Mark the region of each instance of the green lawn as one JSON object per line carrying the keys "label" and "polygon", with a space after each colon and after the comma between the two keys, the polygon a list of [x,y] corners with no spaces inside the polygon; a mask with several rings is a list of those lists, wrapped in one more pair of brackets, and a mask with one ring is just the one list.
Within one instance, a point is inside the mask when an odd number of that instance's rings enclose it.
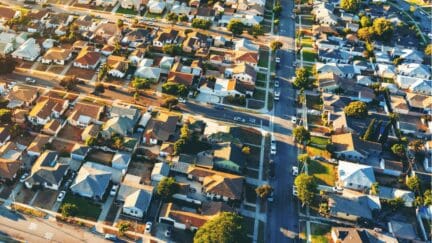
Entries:
{"label": "green lawn", "polygon": [[327,225],[316,224],[312,223],[311,226],[311,234],[312,242],[317,243],[323,243],[332,242],[330,241],[329,240],[330,237],[329,237],[331,229],[331,226]]}
{"label": "green lawn", "polygon": [[306,61],[311,62],[315,62],[315,60],[317,56],[317,55],[316,51],[308,49],[304,50],[303,51],[303,60]]}
{"label": "green lawn", "polygon": [[253,98],[259,100],[263,100],[264,102],[265,96],[265,92],[264,90],[256,89],[255,90],[253,96]]}
{"label": "green lawn", "polygon": [[274,100],[273,94],[270,92],[269,91],[268,98],[267,109],[270,110],[274,109],[273,108],[273,104]]}
{"label": "green lawn", "polygon": [[302,16],[302,19],[301,24],[304,25],[313,25],[314,21],[313,20],[313,16]]}
{"label": "green lawn", "polygon": [[264,81],[256,81],[255,84],[257,87],[266,87],[266,82]]}
{"label": "green lawn", "polygon": [[68,193],[65,197],[62,204],[69,203],[77,205],[79,211],[78,212],[77,217],[83,218],[96,221],[98,218],[101,212],[101,207],[100,205],[93,202],[92,200],[88,199],[78,196],[73,195],[72,193]]}
{"label": "green lawn", "polygon": [[257,75],[257,80],[264,81],[268,80],[267,79],[267,75],[263,73],[258,72]]}
{"label": "green lawn", "polygon": [[269,53],[269,52],[264,50],[260,50],[259,53],[259,61],[258,66],[263,67],[268,67],[268,63],[269,57],[268,59]]}
{"label": "green lawn", "polygon": [[314,176],[318,182],[320,184],[329,186],[333,186],[335,185],[336,175],[336,166],[328,163],[315,160],[311,160],[308,166],[308,172],[309,174]]}
{"label": "green lawn", "polygon": [[301,43],[303,47],[307,47],[312,48],[313,46],[314,41],[313,41],[311,37],[303,37],[301,41]]}
{"label": "green lawn", "polygon": [[313,136],[311,136],[311,138],[310,143],[313,144],[324,146],[330,143],[330,139],[328,138]]}
{"label": "green lawn", "polygon": [[307,154],[310,156],[320,156],[329,159],[331,158],[331,154],[326,150],[321,148],[311,146],[307,146],[306,151],[307,149]]}
{"label": "green lawn", "polygon": [[117,13],[132,15],[137,15],[138,13],[138,12],[132,9],[127,9],[120,7],[119,7],[117,11]]}
{"label": "green lawn", "polygon": [[145,15],[145,17],[150,18],[161,19],[163,16],[163,14],[159,14],[151,13],[147,11]]}

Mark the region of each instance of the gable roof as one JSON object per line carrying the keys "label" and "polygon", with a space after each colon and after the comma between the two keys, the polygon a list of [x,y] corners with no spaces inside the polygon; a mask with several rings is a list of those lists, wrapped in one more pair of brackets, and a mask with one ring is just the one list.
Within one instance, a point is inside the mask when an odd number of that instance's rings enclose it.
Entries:
{"label": "gable roof", "polygon": [[135,124],[132,120],[126,117],[115,117],[110,119],[104,124],[103,129],[105,132],[109,132],[111,134],[116,134],[125,135],[133,129]]}
{"label": "gable roof", "polygon": [[191,86],[193,82],[194,75],[190,73],[186,73],[173,71],[170,71],[168,75],[167,83],[168,82],[170,82],[182,84],[186,86]]}
{"label": "gable roof", "polygon": [[347,183],[351,183],[355,185],[362,185],[370,187],[375,181],[375,177],[373,169],[371,166],[364,165],[360,164],[352,163],[345,161],[339,161],[338,170],[338,176],[339,180],[344,182]]}
{"label": "gable roof", "polygon": [[362,140],[357,136],[352,133],[345,133],[343,134],[336,134],[331,136],[331,141],[335,148],[335,152],[352,151],[356,151],[366,157],[373,151],[377,151],[381,152],[382,150],[382,145],[379,143],[368,141]]}
{"label": "gable roof", "polygon": [[32,183],[37,183],[42,184],[46,182],[54,185],[58,185],[62,181],[63,177],[68,169],[69,169],[69,165],[61,163],[58,159],[58,153],[55,151],[47,150],[41,154],[34,163],[32,168],[30,177],[26,180]]}
{"label": "gable roof", "polygon": [[7,20],[11,19],[15,17],[16,11],[11,8],[5,7],[0,7],[0,18],[3,18]]}
{"label": "gable roof", "polygon": [[51,137],[46,135],[40,134],[38,134],[33,140],[30,144],[27,149],[27,151],[33,152],[40,153],[45,150],[44,149],[45,145],[49,143]]}
{"label": "gable roof", "polygon": [[100,105],[82,102],[77,102],[69,117],[69,119],[76,121],[84,117],[86,117],[90,118],[94,120],[98,120],[99,119],[104,107]]}
{"label": "gable roof", "polygon": [[64,109],[63,107],[67,101],[67,100],[62,99],[53,97],[46,96],[42,96],[38,101],[29,114],[29,116],[34,117],[38,117],[42,119],[45,119],[49,117],[54,112],[56,112],[61,113]]}
{"label": "gable roof", "polygon": [[28,103],[33,102],[37,95],[38,89],[36,88],[25,86],[19,85],[15,85],[9,93],[6,98],[11,102],[9,103]]}
{"label": "gable roof", "polygon": [[146,134],[150,134],[154,137],[159,140],[165,141],[169,139],[170,136],[174,135],[179,117],[174,115],[169,115],[165,113],[159,113],[159,114],[156,118],[151,118],[147,125]]}
{"label": "gable roof", "polygon": [[43,59],[48,60],[65,60],[69,57],[72,52],[72,50],[70,49],[65,49],[57,47],[52,47],[44,54]]}
{"label": "gable roof", "polygon": [[215,167],[220,169],[234,172],[239,173],[241,172],[245,162],[245,159],[242,153],[240,146],[231,142],[226,143],[218,144],[217,148],[214,151],[214,163]]}
{"label": "gable roof", "polygon": [[232,73],[235,74],[239,74],[244,73],[250,76],[251,76],[254,81],[256,80],[257,73],[254,68],[251,65],[244,63],[236,65],[235,65],[232,70]]}
{"label": "gable roof", "polygon": [[330,210],[330,214],[335,216],[339,213],[343,213],[367,219],[372,219],[372,214],[371,209],[366,201],[362,197],[358,198],[347,198],[342,196],[338,194],[330,194],[328,203]]}
{"label": "gable roof", "polygon": [[93,197],[97,196],[101,198],[105,192],[111,178],[112,173],[104,170],[100,170],[90,166],[86,162],[81,168],[78,173],[73,183],[70,187],[72,191],[81,193],[86,195],[90,195]]}
{"label": "gable roof", "polygon": [[17,146],[15,143],[9,141],[4,145],[0,147],[0,177],[8,179],[13,179],[13,178],[16,174],[21,166],[22,162],[20,159],[22,152]]}
{"label": "gable roof", "polygon": [[74,62],[78,63],[84,66],[92,66],[98,63],[101,57],[101,56],[100,52],[97,52],[95,51],[91,48],[87,47],[83,47],[83,48],[79,53]]}

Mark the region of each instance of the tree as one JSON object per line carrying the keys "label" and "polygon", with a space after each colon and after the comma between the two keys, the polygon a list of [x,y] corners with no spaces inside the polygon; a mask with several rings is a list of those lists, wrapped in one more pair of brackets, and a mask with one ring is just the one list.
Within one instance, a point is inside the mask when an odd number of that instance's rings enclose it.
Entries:
{"label": "tree", "polygon": [[418,139],[416,139],[409,142],[409,147],[416,153],[418,153],[422,151],[423,149],[423,145],[424,147],[423,141]]}
{"label": "tree", "polygon": [[363,15],[360,19],[360,23],[361,27],[367,27],[371,26],[372,22],[370,18],[371,17],[366,16],[368,15]]}
{"label": "tree", "polygon": [[374,117],[370,122],[365,133],[363,137],[364,140],[373,141],[373,139],[375,128],[375,123],[376,119]]}
{"label": "tree", "polygon": [[11,121],[12,115],[12,111],[8,109],[0,109],[0,122],[3,123],[10,123]]}
{"label": "tree", "polygon": [[95,137],[88,137],[85,141],[85,143],[86,145],[91,147],[92,146],[96,145],[97,141],[97,138]]}
{"label": "tree", "polygon": [[189,21],[188,17],[186,15],[182,14],[181,13],[178,17],[178,22],[185,22]]}
{"label": "tree", "polygon": [[248,241],[246,227],[244,221],[242,217],[235,213],[229,212],[223,212],[216,217],[208,221],[202,226],[199,228],[194,237],[194,243],[211,243],[215,242],[222,243],[231,243],[246,242]]}
{"label": "tree", "polygon": [[405,155],[405,149],[404,145],[400,144],[393,144],[391,148],[391,149],[393,153],[394,154],[401,158]]}
{"label": "tree", "polygon": [[353,11],[357,10],[358,6],[358,1],[356,0],[341,0],[340,5],[341,8],[345,10],[351,12],[355,12]]}
{"label": "tree", "polygon": [[312,83],[313,82],[309,79],[310,75],[309,71],[307,69],[302,67],[303,68],[298,68],[295,72],[296,75],[294,80],[293,85],[298,89],[305,89],[309,88]]}
{"label": "tree", "polygon": [[181,55],[182,53],[182,49],[179,45],[173,44],[167,44],[162,47],[162,51],[166,54],[173,56]]}
{"label": "tree", "polygon": [[255,189],[256,194],[262,199],[264,199],[268,197],[272,191],[273,190],[272,187],[268,184],[264,184],[260,186]]}
{"label": "tree", "polygon": [[374,35],[374,31],[373,27],[363,27],[359,29],[358,28],[357,34],[358,38],[365,41],[370,41],[372,40]]}
{"label": "tree", "polygon": [[139,100],[140,96],[139,92],[136,91],[135,93],[134,91],[133,98],[136,102],[137,101]]}
{"label": "tree", "polygon": [[109,66],[106,64],[104,64],[100,67],[98,75],[98,80],[102,80],[105,75],[106,75],[109,70]]}
{"label": "tree", "polygon": [[78,83],[78,82],[74,76],[66,76],[60,81],[60,85],[66,89],[68,91],[74,90],[76,87]]}
{"label": "tree", "polygon": [[297,127],[293,129],[293,133],[295,140],[299,143],[305,144],[309,142],[310,138],[310,134],[308,130],[303,126],[297,126]]}
{"label": "tree", "polygon": [[374,195],[378,195],[379,193],[379,186],[378,182],[374,182],[371,187],[371,194]]}
{"label": "tree", "polygon": [[9,132],[12,138],[18,138],[16,137],[22,136],[25,130],[21,128],[18,124],[16,124],[12,125],[9,129]]}
{"label": "tree", "polygon": [[95,86],[95,91],[99,93],[104,93],[105,89],[104,85],[101,83],[97,83]]}
{"label": "tree", "polygon": [[282,13],[282,7],[280,3],[278,1],[273,8],[273,12],[277,18],[278,16],[279,18],[281,11]]}
{"label": "tree", "polygon": [[315,193],[317,189],[317,185],[315,181],[313,176],[305,175],[307,174],[303,173],[296,177],[294,184],[296,186],[299,200],[304,204],[309,205],[312,203],[314,197],[314,193]]}
{"label": "tree", "polygon": [[165,99],[161,105],[163,107],[167,108],[171,108],[176,105],[178,104],[178,100],[179,99],[172,97]]}
{"label": "tree", "polygon": [[185,85],[177,83],[171,82],[167,82],[162,85],[162,92],[168,94],[184,97],[187,95],[188,91],[187,87]]}
{"label": "tree", "polygon": [[15,67],[17,63],[10,55],[5,55],[7,56],[1,55],[0,58],[0,75],[3,75],[12,73],[15,69]]}
{"label": "tree", "polygon": [[430,189],[429,189],[425,191],[423,196],[424,200],[423,198],[423,204],[426,206],[432,205],[432,194]]}
{"label": "tree", "polygon": [[262,35],[264,34],[264,30],[262,25],[260,24],[256,24],[254,25],[250,28],[248,29],[248,33],[254,36],[255,37],[260,36],[258,35]]}
{"label": "tree", "polygon": [[192,27],[201,29],[205,29],[206,30],[210,28],[212,24],[213,23],[209,20],[195,18],[195,19],[192,20]]}
{"label": "tree", "polygon": [[350,102],[349,105],[344,108],[344,111],[347,116],[359,118],[365,118],[368,114],[368,109],[366,103],[359,101],[353,101],[355,102]]}
{"label": "tree", "polygon": [[142,78],[135,77],[132,81],[131,84],[133,88],[137,90],[142,89],[146,89],[150,88],[150,81],[146,79]]}
{"label": "tree", "polygon": [[63,204],[60,210],[63,217],[72,217],[77,215],[78,211],[78,209],[77,205],[69,203],[64,203],[66,204]]}
{"label": "tree", "polygon": [[240,20],[236,19],[231,19],[233,20],[230,20],[227,26],[227,29],[232,32],[233,35],[241,35],[243,33],[245,25],[244,27],[244,25]]}
{"label": "tree", "polygon": [[415,175],[414,176],[408,177],[406,180],[406,184],[409,189],[413,191],[418,192],[420,189],[420,182],[419,178]]}
{"label": "tree", "polygon": [[178,21],[179,17],[178,15],[172,12],[171,12],[167,14],[166,18],[169,22],[174,23]]}
{"label": "tree", "polygon": [[308,154],[301,154],[297,156],[297,160],[302,163],[305,164],[309,164],[310,162],[310,158]]}
{"label": "tree", "polygon": [[132,226],[130,222],[128,221],[120,221],[117,225],[118,230],[121,235],[125,235],[123,234],[128,231]]}
{"label": "tree", "polygon": [[248,146],[244,146],[242,149],[242,153],[246,155],[249,155],[251,151],[250,152],[250,147]]}
{"label": "tree", "polygon": [[429,56],[432,56],[432,44],[428,44],[425,48],[424,53]]}
{"label": "tree", "polygon": [[377,36],[383,40],[387,40],[390,39],[393,32],[393,27],[392,23],[388,20],[384,18],[376,18],[373,22],[373,26],[374,32]]}
{"label": "tree", "polygon": [[191,133],[190,128],[189,130],[189,125],[188,123],[184,123],[181,129],[180,130],[180,138],[183,139],[188,140],[190,139],[192,134]]}
{"label": "tree", "polygon": [[179,154],[184,150],[187,143],[185,139],[179,138],[181,139],[179,139],[175,142],[173,146],[174,148],[173,147],[174,151],[174,154],[178,155]]}
{"label": "tree", "polygon": [[116,149],[121,149],[123,146],[124,142],[124,138],[119,136],[115,136],[111,138],[112,140],[112,147]]}
{"label": "tree", "polygon": [[283,44],[282,42],[278,41],[273,41],[270,43],[270,47],[272,51],[275,51],[282,48]]}
{"label": "tree", "polygon": [[396,197],[396,198],[388,200],[387,202],[392,210],[392,211],[396,211],[402,207],[403,207],[405,202],[404,203],[404,199],[400,197]]}
{"label": "tree", "polygon": [[119,28],[123,28],[124,24],[124,23],[122,19],[118,19],[117,22],[117,27]]}
{"label": "tree", "polygon": [[159,183],[157,187],[157,194],[162,198],[165,200],[166,200],[170,199],[172,195],[178,192],[179,188],[179,186],[174,177],[164,177]]}

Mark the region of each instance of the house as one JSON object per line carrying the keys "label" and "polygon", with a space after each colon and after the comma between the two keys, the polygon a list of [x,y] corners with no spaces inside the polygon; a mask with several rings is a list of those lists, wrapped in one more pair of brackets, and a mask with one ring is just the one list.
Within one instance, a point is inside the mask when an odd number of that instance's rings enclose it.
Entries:
{"label": "house", "polygon": [[102,132],[102,136],[106,137],[107,138],[111,137],[113,134],[117,134],[123,136],[131,135],[133,132],[135,124],[132,120],[126,117],[114,117],[110,119],[103,125]]}
{"label": "house", "polygon": [[78,161],[84,161],[84,160],[89,152],[90,152],[91,148],[87,146],[78,144],[75,144],[73,147],[71,153],[70,151],[70,155],[71,159]]}
{"label": "house", "polygon": [[190,53],[196,51],[201,48],[208,48],[210,43],[212,42],[212,38],[209,36],[200,33],[195,31],[196,32],[189,33],[187,36],[186,40],[183,42],[182,47],[183,51],[186,52]]}
{"label": "house", "polygon": [[237,83],[238,81],[234,79],[217,78],[214,82],[207,80],[204,84],[203,83],[199,89],[201,94],[205,94],[218,96],[223,97],[231,95],[243,95],[240,91],[235,88],[238,87]]}
{"label": "house", "polygon": [[17,18],[21,16],[21,11],[17,11],[11,8],[5,7],[0,7],[0,25],[3,26],[5,25],[7,21]]}
{"label": "house", "polygon": [[46,134],[50,135],[55,136],[58,134],[62,127],[62,125],[60,121],[56,119],[53,119],[44,125],[44,126],[41,131],[45,134]]}
{"label": "house", "polygon": [[237,51],[243,51],[258,52],[259,50],[259,45],[257,45],[253,43],[249,40],[244,38],[241,38],[241,39],[234,41],[234,50]]}
{"label": "house", "polygon": [[174,3],[172,7],[171,8],[170,12],[174,13],[178,15],[189,15],[191,12],[192,8],[186,5],[188,4],[184,2],[180,3],[179,1],[174,1]]}
{"label": "house", "polygon": [[417,109],[423,112],[430,113],[432,110],[432,97],[428,95],[419,94],[413,93],[408,92],[407,94],[406,92],[406,99],[408,103],[411,108]]}
{"label": "house", "polygon": [[213,22],[214,20],[215,14],[215,10],[213,8],[209,7],[199,7],[197,10],[195,17],[198,19],[201,19],[211,21]]}
{"label": "house", "polygon": [[106,64],[109,67],[108,72],[109,75],[114,77],[121,78],[125,77],[126,73],[128,69],[128,63],[127,58],[122,56],[111,55],[107,57]]}
{"label": "house", "polygon": [[186,87],[190,87],[193,83],[194,79],[194,75],[190,73],[179,72],[175,71],[170,71],[168,75],[167,83],[168,82],[182,84],[186,86]]}
{"label": "house", "polygon": [[236,65],[231,69],[226,69],[225,72],[228,76],[241,81],[246,82],[253,84],[255,83],[257,75],[257,73],[253,66],[251,66],[245,63],[240,64]]}
{"label": "house", "polygon": [[338,194],[329,194],[328,204],[331,216],[342,219],[355,222],[360,219],[364,219],[373,220],[372,213],[373,211],[382,209],[378,198],[374,196],[368,195],[347,190],[344,190],[342,195]]}
{"label": "house", "polygon": [[125,172],[127,169],[131,160],[131,155],[128,153],[120,152],[116,152],[118,153],[115,153],[111,162],[113,168],[120,170]]}
{"label": "house", "polygon": [[74,22],[75,25],[78,26],[78,30],[82,32],[90,31],[96,28],[99,23],[97,19],[90,15],[82,15],[78,17]]}
{"label": "house", "polygon": [[77,102],[68,118],[68,122],[72,125],[74,126],[83,127],[83,128],[87,126],[91,123],[95,123],[97,124],[101,123],[99,121],[100,117],[104,110],[104,106],[99,105],[97,104],[93,104],[81,102]]}
{"label": "house", "polygon": [[390,106],[393,112],[400,114],[407,114],[411,111],[410,110],[407,100],[403,97],[402,96],[390,95]]}
{"label": "house", "polygon": [[89,38],[95,41],[97,41],[102,44],[106,43],[113,46],[116,42],[121,41],[121,37],[122,35],[121,30],[116,23],[109,22],[105,21],[103,21],[97,26],[93,32],[93,35]]}
{"label": "house", "polygon": [[171,69],[172,66],[174,62],[174,57],[163,56],[160,61],[159,64],[159,68],[161,69],[161,73],[167,74]]}
{"label": "house", "polygon": [[412,77],[407,76],[397,75],[395,79],[395,83],[400,87],[398,88],[404,89],[408,89],[415,83],[420,81],[420,82],[424,79]]}
{"label": "house", "polygon": [[66,49],[55,47],[51,48],[42,56],[41,62],[45,64],[49,64],[54,63],[60,65],[65,65],[66,62],[71,59],[72,55],[72,50],[70,49]]}
{"label": "house", "polygon": [[137,123],[141,114],[139,109],[130,105],[123,104],[119,103],[115,103],[111,108],[109,112],[111,118],[120,117],[124,117],[129,119],[133,121],[134,125]]}
{"label": "house", "polygon": [[159,113],[157,116],[150,119],[146,127],[146,129],[143,135],[143,143],[151,144],[155,144],[167,141],[171,139],[174,135],[177,129],[177,124],[179,121],[179,116],[170,115],[166,113]]}
{"label": "house", "polygon": [[213,165],[214,169],[230,173],[242,174],[245,165],[246,159],[243,154],[241,146],[238,145],[232,142],[228,142],[226,143],[222,143],[218,144],[216,148],[213,152]]}
{"label": "house", "polygon": [[333,242],[344,243],[349,243],[372,242],[379,242],[394,243],[398,243],[398,240],[387,233],[381,232],[381,230],[375,230],[363,228],[339,227],[331,227],[331,237]]}
{"label": "house", "polygon": [[158,162],[160,163],[155,163],[151,173],[151,180],[154,182],[159,182],[165,178],[168,177],[170,171],[170,167],[167,163],[163,162]]}
{"label": "house", "polygon": [[202,192],[207,198],[226,201],[237,201],[241,200],[243,193],[244,176],[235,175],[203,168],[196,166],[190,166],[187,172],[188,178],[202,183]]}
{"label": "house", "polygon": [[374,83],[371,78],[372,77],[368,76],[358,75],[356,78],[357,83],[365,86],[369,86],[373,84]]}
{"label": "house", "polygon": [[123,203],[122,213],[126,215],[131,216],[138,218],[142,218],[146,215],[150,205],[152,199],[154,188],[151,186],[145,185],[140,183],[141,177],[129,174],[126,174],[124,179],[120,186],[116,200]]}
{"label": "house", "polygon": [[431,73],[430,68],[423,64],[413,63],[403,63],[397,67],[397,72],[399,75],[423,79],[431,79]]}
{"label": "house", "polygon": [[70,188],[73,193],[78,195],[96,200],[102,200],[103,196],[107,190],[112,176],[112,172],[103,165],[99,165],[99,169],[94,167],[91,162],[85,162],[81,167],[73,183]]}
{"label": "house", "polygon": [[334,152],[338,158],[347,160],[352,161],[366,161],[370,157],[378,157],[382,150],[382,147],[380,143],[373,142],[364,140],[362,140],[357,136],[352,133],[346,133],[342,134],[336,134],[331,136],[331,141],[334,147]]}
{"label": "house", "polygon": [[97,6],[109,7],[108,6],[114,7],[117,3],[119,1],[115,0],[97,0],[95,1],[96,5]]}
{"label": "house", "polygon": [[355,190],[359,190],[361,191],[370,189],[373,183],[375,183],[375,177],[373,168],[370,166],[343,161],[339,161],[338,170],[338,184],[343,187]]}
{"label": "house", "polygon": [[244,63],[251,66],[256,67],[257,67],[259,59],[259,56],[257,52],[235,51],[237,52],[234,52],[233,61],[236,64],[242,64]]}
{"label": "house", "polygon": [[138,77],[143,78],[154,81],[154,82],[158,82],[160,77],[161,71],[162,71],[161,68],[157,67],[142,66],[140,65],[135,72],[135,76]]}
{"label": "house", "polygon": [[10,53],[15,50],[15,41],[16,35],[15,33],[11,33],[4,32],[0,33],[0,54],[5,55]]}
{"label": "house", "polygon": [[84,47],[78,54],[73,63],[74,67],[79,67],[85,69],[96,69],[96,67],[100,64],[101,60],[101,56],[100,52],[94,51],[92,48],[88,47]]}
{"label": "house", "polygon": [[41,96],[37,103],[30,112],[28,116],[29,121],[33,123],[33,124],[44,125],[53,118],[59,118],[65,112],[70,102],[66,99],[62,99],[53,97],[45,96]]}
{"label": "house", "polygon": [[164,1],[150,0],[147,4],[148,11],[151,13],[158,14],[163,14],[161,13],[165,10],[166,4]]}
{"label": "house", "polygon": [[417,114],[399,114],[399,118],[397,122],[397,127],[403,135],[404,134],[411,134],[418,137],[422,137],[427,133],[429,129],[428,126],[424,120]]}
{"label": "house", "polygon": [[394,188],[382,186],[379,186],[379,191],[378,195],[381,200],[392,200],[396,198],[402,198],[406,207],[414,207],[415,197],[414,192],[405,190]]}
{"label": "house", "polygon": [[83,131],[81,135],[81,139],[82,141],[86,141],[90,138],[96,138],[99,133],[101,126],[97,124],[91,124],[87,126],[86,127]]}
{"label": "house", "polygon": [[419,239],[413,226],[411,223],[403,222],[394,220],[390,220],[388,223],[388,228],[390,233],[395,237],[402,242],[407,242],[414,241]]}
{"label": "house", "polygon": [[139,10],[141,6],[142,1],[140,0],[120,0],[120,6],[125,9],[132,9]]}
{"label": "house", "polygon": [[39,55],[40,55],[41,50],[40,46],[33,37],[28,39],[21,45],[19,46],[17,50],[16,50],[12,53],[12,57],[15,58],[24,60],[34,62]]}
{"label": "house", "polygon": [[29,86],[15,85],[6,97],[6,98],[9,102],[7,106],[7,108],[13,109],[14,108],[23,107],[27,107],[33,105],[38,95],[38,89]]}
{"label": "house", "polygon": [[429,95],[431,94],[432,86],[432,80],[418,80],[410,86],[409,90],[414,93]]}
{"label": "house", "polygon": [[153,46],[160,47],[162,47],[167,44],[177,44],[179,40],[180,36],[179,35],[179,31],[173,29],[169,29],[169,31],[162,31],[157,34],[156,38],[153,39]]}
{"label": "house", "polygon": [[318,88],[323,92],[333,92],[338,89],[340,88],[341,78],[337,75],[334,73],[322,73],[317,75]]}
{"label": "house", "polygon": [[15,179],[17,175],[17,173],[22,166],[22,162],[21,158],[22,154],[22,150],[18,148],[18,146],[14,143],[10,141],[0,147],[0,180],[5,181],[11,181]]}
{"label": "house", "polygon": [[31,156],[39,156],[45,151],[48,144],[52,142],[52,137],[50,136],[45,135],[41,134],[38,134],[29,145],[27,148],[27,154]]}
{"label": "house", "polygon": [[50,150],[46,150],[37,158],[32,167],[30,176],[25,180],[26,187],[31,188],[36,185],[39,185],[45,188],[54,190],[58,190],[62,182],[64,177],[67,173],[69,169],[69,165],[60,161],[58,153]]}
{"label": "house", "polygon": [[[145,50],[141,48],[137,48],[129,55],[128,59],[131,65],[133,66],[137,66],[144,58],[145,54]],[[108,55],[110,55],[109,53]]]}
{"label": "house", "polygon": [[[407,49],[402,49],[399,54],[400,58],[404,60],[404,62],[409,63],[419,63],[419,64],[423,63],[424,59],[424,53],[421,52],[417,50]],[[396,48],[394,51],[398,51]]]}
{"label": "house", "polygon": [[332,72],[341,77],[349,78],[353,78],[357,75],[360,74],[360,70],[355,66],[351,64],[346,64],[326,63],[318,63],[320,62],[316,63],[316,69],[318,74],[323,73]]}
{"label": "house", "polygon": [[24,125],[27,120],[27,117],[29,113],[29,110],[25,109],[23,109],[17,108],[19,109],[14,109],[12,115],[11,120],[16,123],[20,125]]}
{"label": "house", "polygon": [[0,127],[0,146],[2,146],[6,144],[10,139],[11,138],[10,129],[6,127]]}
{"label": "house", "polygon": [[[126,33],[121,42],[122,44],[126,44],[130,47],[135,48],[146,43],[151,40],[151,39],[155,34],[155,30],[149,28],[145,29],[143,28],[139,28],[137,29],[129,31],[131,32]],[[131,0],[127,0],[125,1],[129,1]]]}
{"label": "house", "polygon": [[161,210],[159,216],[159,222],[172,225],[175,229],[196,231],[208,221],[216,217],[223,212],[234,212],[234,209],[223,202],[218,202],[211,201],[205,202],[199,208],[193,207],[186,207],[178,205],[173,202],[166,203],[162,205]]}

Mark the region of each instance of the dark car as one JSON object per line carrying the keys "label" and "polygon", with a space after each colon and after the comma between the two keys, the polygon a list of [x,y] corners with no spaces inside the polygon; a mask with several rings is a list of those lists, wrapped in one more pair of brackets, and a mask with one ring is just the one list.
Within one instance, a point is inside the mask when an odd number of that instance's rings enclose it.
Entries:
{"label": "dark car", "polygon": [[274,178],[275,176],[275,164],[273,160],[270,160],[269,165],[269,174],[270,178]]}

